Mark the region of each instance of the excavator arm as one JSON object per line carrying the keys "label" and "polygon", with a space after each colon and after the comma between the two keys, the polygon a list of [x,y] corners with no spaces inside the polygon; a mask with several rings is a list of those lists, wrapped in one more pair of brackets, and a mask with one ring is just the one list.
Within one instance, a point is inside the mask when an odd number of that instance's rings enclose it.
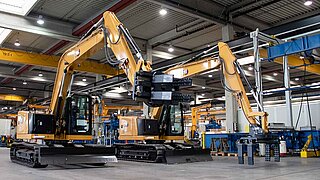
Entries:
{"label": "excavator arm", "polygon": [[[250,102],[246,94],[246,91],[242,82],[241,77],[242,75],[249,87],[250,91],[256,99],[255,92],[246,78],[244,73],[232,52],[227,44],[222,42],[218,43],[219,54],[219,58],[217,59],[211,57],[207,57],[201,60],[176,66],[167,70],[166,73],[170,74],[174,74],[179,77],[183,78],[192,76],[215,69],[221,67],[221,72],[223,76],[221,80],[222,80],[225,89],[231,92],[236,97],[239,107],[243,109],[244,114],[248,121],[252,125],[261,127],[264,133],[268,133],[267,118],[268,114],[265,112],[254,112],[251,107]],[[261,123],[257,123],[256,117],[261,117]]]}
{"label": "excavator arm", "polygon": [[58,66],[50,106],[50,113],[54,115],[59,123],[57,123],[58,127],[63,125],[61,120],[64,112],[63,112],[67,97],[71,96],[71,87],[75,73],[74,69],[87,59],[103,48],[107,52],[109,47],[110,47],[117,59],[118,63],[116,64],[122,68],[126,74],[131,84],[134,84],[134,76],[136,72],[140,70],[147,71],[151,71],[150,63],[147,62],[142,59],[140,51],[134,41],[130,41],[131,45],[135,51],[135,53],[138,58],[137,63],[126,40],[126,39],[132,39],[128,32],[114,14],[115,13],[107,11],[103,14],[103,18],[95,25],[96,29],[69,49],[61,56]]}

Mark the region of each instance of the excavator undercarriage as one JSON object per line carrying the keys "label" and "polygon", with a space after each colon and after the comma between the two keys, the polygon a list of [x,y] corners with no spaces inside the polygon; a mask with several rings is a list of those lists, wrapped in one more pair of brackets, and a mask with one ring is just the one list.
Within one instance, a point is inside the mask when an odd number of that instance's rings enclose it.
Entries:
{"label": "excavator undercarriage", "polygon": [[122,160],[137,161],[147,162],[164,163],[168,164],[181,163],[195,162],[204,161],[208,161],[212,160],[209,149],[203,149],[199,146],[190,145],[185,143],[181,143],[169,142],[170,143],[154,144],[115,144],[116,150],[116,154],[117,158]]}

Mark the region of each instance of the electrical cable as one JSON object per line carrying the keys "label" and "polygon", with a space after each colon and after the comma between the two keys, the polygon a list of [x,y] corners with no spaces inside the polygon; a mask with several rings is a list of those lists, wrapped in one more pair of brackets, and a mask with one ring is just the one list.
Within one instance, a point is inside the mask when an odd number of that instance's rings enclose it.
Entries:
{"label": "electrical cable", "polygon": [[[310,127],[311,135],[312,137],[312,120],[310,106],[308,93],[306,88],[302,94],[302,97],[300,103],[299,111],[297,121],[295,127],[296,130],[298,125],[298,124],[300,120],[302,108],[303,103],[304,99],[304,95],[306,98],[306,99],[308,114]],[[306,70],[307,65],[304,59],[303,58],[304,64],[304,70],[303,79],[302,83],[304,87],[305,83],[306,79],[306,75],[307,69]],[[313,149],[316,157],[318,157],[315,147],[315,145],[314,138],[312,138]]]}
{"label": "electrical cable", "polygon": [[[220,73],[220,81],[223,88],[227,91],[231,93],[237,94],[238,96],[238,97],[240,104],[241,107],[245,107],[243,105],[241,94],[242,93],[238,93],[238,91],[236,91],[226,85],[224,75],[224,69],[226,73],[231,76],[234,75],[236,75],[237,71],[236,70],[232,73],[228,71],[227,70],[225,67],[225,63],[223,59],[220,57],[219,56],[220,64],[221,64],[220,67],[221,68]],[[249,118],[245,112],[243,110],[243,113],[248,122],[250,122],[249,119]],[[255,118],[254,118],[256,121],[260,123],[260,124],[256,125],[261,128],[261,122],[259,121]]]}

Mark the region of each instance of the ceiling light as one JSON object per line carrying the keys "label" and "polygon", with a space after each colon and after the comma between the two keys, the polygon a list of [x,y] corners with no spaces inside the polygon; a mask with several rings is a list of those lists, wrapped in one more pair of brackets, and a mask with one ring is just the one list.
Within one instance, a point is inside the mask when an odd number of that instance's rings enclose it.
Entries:
{"label": "ceiling light", "polygon": [[82,81],[77,81],[79,82],[75,82],[75,85],[82,86],[87,86],[88,84]]}
{"label": "ceiling light", "polygon": [[277,76],[279,74],[275,72],[274,71],[273,76]]}
{"label": "ceiling light", "polygon": [[300,80],[297,76],[297,78],[295,78],[295,81],[299,81]]}
{"label": "ceiling light", "polygon": [[43,74],[41,72],[37,75],[40,77],[43,77]]}
{"label": "ceiling light", "polygon": [[163,9],[160,9],[159,13],[161,13],[159,14],[163,16],[167,14],[167,10],[162,8]]}
{"label": "ceiling light", "polygon": [[313,2],[310,0],[306,0],[304,3],[305,6],[309,6],[312,5]]}
{"label": "ceiling light", "polygon": [[205,94],[201,94],[201,96],[205,96]]}
{"label": "ceiling light", "polygon": [[17,39],[14,44],[15,46],[19,47],[21,45],[18,39]]}
{"label": "ceiling light", "polygon": [[204,85],[202,88],[203,89],[205,89]]}
{"label": "ceiling light", "polygon": [[171,44],[168,49],[168,52],[173,52],[174,50],[173,46]]}
{"label": "ceiling light", "polygon": [[109,93],[121,93],[128,92],[128,91],[125,87],[121,86],[122,87],[116,87],[112,89],[114,90],[110,90]]}
{"label": "ceiling light", "polygon": [[31,78],[32,80],[37,81],[43,82],[47,81],[47,80],[41,77],[35,77]]}
{"label": "ceiling light", "polygon": [[209,73],[208,77],[211,78],[214,76],[210,74]]}
{"label": "ceiling light", "polygon": [[37,23],[41,25],[44,24],[43,16],[41,15],[40,14],[37,20]]}
{"label": "ceiling light", "polygon": [[17,88],[12,88],[13,91],[17,90],[15,89]]}
{"label": "ceiling light", "polygon": [[85,82],[87,81],[86,78],[83,78],[82,81]]}
{"label": "ceiling light", "polygon": [[23,81],[23,85],[27,85],[27,82],[25,81]]}
{"label": "ceiling light", "polygon": [[253,66],[251,65],[249,65],[248,70],[252,71],[253,70]]}

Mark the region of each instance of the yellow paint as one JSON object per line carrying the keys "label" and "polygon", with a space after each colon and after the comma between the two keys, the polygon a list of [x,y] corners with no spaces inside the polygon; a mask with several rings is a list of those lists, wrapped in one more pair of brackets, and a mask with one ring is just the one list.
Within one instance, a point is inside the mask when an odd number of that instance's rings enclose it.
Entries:
{"label": "yellow paint", "polygon": [[7,101],[17,101],[22,102],[26,99],[24,97],[16,95],[1,94],[0,95],[0,100]]}
{"label": "yellow paint", "polygon": [[[57,68],[60,57],[59,56],[47,55],[16,50],[6,49],[0,48],[0,60],[3,61],[18,63],[31,65],[47,67]],[[96,61],[91,60],[87,60],[81,63],[80,62],[80,66],[75,67],[75,70],[84,72],[88,72],[97,74],[101,74],[111,76],[117,75],[117,70],[106,64],[101,64]]]}
{"label": "yellow paint", "polygon": [[304,145],[305,146],[301,149],[300,156],[302,158],[317,157],[319,157],[320,156],[320,152],[319,150],[313,151],[315,150],[308,150],[308,148],[311,142],[313,137],[312,137],[311,133],[308,137],[308,139]]}
{"label": "yellow paint", "polygon": [[[267,117],[269,115],[265,112],[253,112],[251,106],[241,79],[239,74],[236,69],[234,62],[236,61],[236,57],[235,57],[227,44],[222,42],[218,42],[219,52],[219,56],[224,62],[224,77],[229,88],[230,88],[234,91],[233,94],[236,97],[238,104],[242,109],[249,123],[253,125],[258,125],[255,118],[258,116],[262,117],[263,122],[262,124],[262,128],[264,132],[268,132],[268,125],[267,127],[268,122]],[[217,68],[220,66],[220,62],[216,59],[209,57],[192,63],[189,63],[173,67],[169,69],[166,73],[176,74],[180,77],[190,77],[190,76]]]}

